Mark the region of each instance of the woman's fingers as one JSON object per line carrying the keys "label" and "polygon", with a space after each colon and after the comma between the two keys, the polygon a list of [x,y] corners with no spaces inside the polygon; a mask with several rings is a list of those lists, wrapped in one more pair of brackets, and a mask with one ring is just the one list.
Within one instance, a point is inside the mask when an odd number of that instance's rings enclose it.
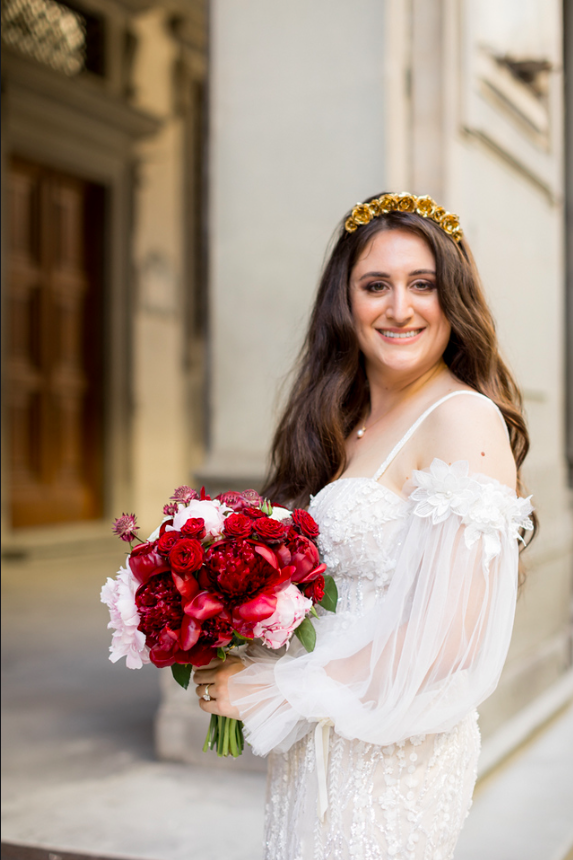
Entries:
{"label": "woman's fingers", "polygon": [[212,699],[216,698],[214,694],[214,684],[201,684],[196,687],[196,694],[199,698],[203,699],[204,696],[207,695]]}
{"label": "woman's fingers", "polygon": [[198,685],[201,684],[212,683],[216,680],[217,674],[216,669],[201,669],[195,671],[193,675],[193,682]]}

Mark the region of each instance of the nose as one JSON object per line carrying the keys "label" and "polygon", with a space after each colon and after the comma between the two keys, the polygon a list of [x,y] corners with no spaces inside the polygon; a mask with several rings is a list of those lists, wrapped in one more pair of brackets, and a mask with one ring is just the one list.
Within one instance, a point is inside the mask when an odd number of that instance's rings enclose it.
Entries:
{"label": "nose", "polygon": [[402,326],[407,324],[412,317],[413,311],[411,301],[411,296],[409,291],[404,285],[396,285],[391,293],[391,298],[387,310],[387,315],[393,322],[397,326]]}

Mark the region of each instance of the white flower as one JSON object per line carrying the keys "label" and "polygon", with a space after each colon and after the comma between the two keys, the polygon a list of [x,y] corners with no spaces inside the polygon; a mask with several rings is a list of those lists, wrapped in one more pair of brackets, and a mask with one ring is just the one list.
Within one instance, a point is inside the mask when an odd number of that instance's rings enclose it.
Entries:
{"label": "white flower", "polygon": [[283,507],[279,506],[273,506],[273,511],[269,518],[279,521],[289,518],[291,515],[291,511]]}
{"label": "white flower", "polygon": [[487,569],[491,560],[501,552],[501,535],[505,533],[514,538],[520,538],[519,529],[531,530],[533,525],[529,515],[532,510],[530,498],[518,498],[513,490],[493,479],[483,476],[469,477],[469,462],[461,460],[450,465],[436,458],[427,471],[414,471],[413,478],[417,485],[410,498],[415,502],[414,513],[422,517],[431,517],[434,524],[445,521],[452,513],[459,516],[464,526],[464,540],[468,550],[481,538],[484,545],[483,566]]}
{"label": "white flower", "polygon": [[266,646],[272,649],[277,649],[288,643],[295,628],[299,626],[306,614],[312,608],[312,600],[305,597],[294,584],[290,583],[278,593],[275,612],[269,618],[257,623],[253,630],[253,637],[261,639]]}
{"label": "white flower", "polygon": [[418,502],[414,509],[415,514],[422,517],[431,517],[434,524],[445,521],[453,509],[461,507],[473,498],[470,487],[472,480],[468,477],[469,465],[467,461],[458,461],[450,466],[443,461],[435,458],[427,472],[415,470],[412,477],[419,487],[411,494],[411,499]]}
{"label": "white flower", "polygon": [[178,510],[173,519],[173,527],[167,527],[167,531],[174,530],[179,531],[186,522],[192,518],[204,518],[207,536],[218,537],[222,533],[226,515],[233,512],[231,508],[217,500],[192,500],[188,505],[178,504]]}
{"label": "white flower", "polygon": [[122,657],[126,656],[126,664],[128,668],[135,669],[141,668],[144,663],[149,663],[149,650],[145,642],[145,635],[137,629],[140,621],[135,602],[135,595],[138,585],[129,568],[122,567],[119,571],[115,580],[109,577],[101,590],[100,598],[102,602],[108,606],[110,613],[110,621],[107,628],[114,629],[109,659],[115,663]]}

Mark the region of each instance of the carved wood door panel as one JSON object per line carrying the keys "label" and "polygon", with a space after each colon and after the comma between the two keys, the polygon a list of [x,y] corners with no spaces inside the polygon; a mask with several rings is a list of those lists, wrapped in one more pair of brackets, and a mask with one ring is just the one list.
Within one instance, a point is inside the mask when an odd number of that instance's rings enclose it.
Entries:
{"label": "carved wood door panel", "polygon": [[103,188],[23,160],[13,159],[10,165],[9,214],[7,407],[9,412],[10,496],[12,526],[21,527],[97,518],[102,515],[103,409],[102,264]]}

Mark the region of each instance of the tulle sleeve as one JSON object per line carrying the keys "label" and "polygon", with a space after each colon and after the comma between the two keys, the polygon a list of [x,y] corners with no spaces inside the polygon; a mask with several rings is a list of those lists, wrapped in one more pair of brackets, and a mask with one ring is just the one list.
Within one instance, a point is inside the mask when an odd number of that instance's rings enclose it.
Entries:
{"label": "tulle sleeve", "polygon": [[495,690],[508,649],[515,610],[520,529],[531,529],[531,503],[491,478],[468,474],[468,463],[461,461],[450,465],[435,459],[428,470],[414,472],[410,488],[406,530],[391,583],[374,606],[344,629],[333,616],[317,619],[317,646],[311,654],[297,646],[279,658],[261,648],[247,660],[247,668],[233,677],[230,693],[244,720],[247,738],[256,754],[265,755],[271,750],[285,751],[318,721],[329,721],[341,736],[384,746],[416,735],[449,730]]}

